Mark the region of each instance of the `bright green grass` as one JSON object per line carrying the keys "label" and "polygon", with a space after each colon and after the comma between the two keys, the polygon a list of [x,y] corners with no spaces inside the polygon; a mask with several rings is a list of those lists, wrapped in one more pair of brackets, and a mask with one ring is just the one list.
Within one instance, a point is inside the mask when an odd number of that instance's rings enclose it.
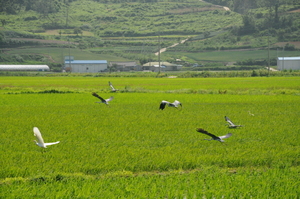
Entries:
{"label": "bright green grass", "polygon": [[173,93],[192,93],[217,94],[221,91],[227,91],[227,94],[267,94],[271,95],[276,94],[291,94],[300,95],[300,77],[270,77],[242,78],[161,78],[142,78],[138,77],[134,78],[95,77],[40,77],[0,77],[0,93],[38,92],[53,89],[61,91],[80,92],[109,92],[108,81],[112,81],[115,87],[122,92],[147,92],[158,93],[162,92]]}
{"label": "bright green grass", "polygon": [[[1,77],[1,82],[8,87],[2,87],[0,96],[1,118],[0,138],[1,142],[0,149],[2,153],[0,164],[0,198],[114,198],[245,198],[295,198],[299,195],[300,149],[298,142],[299,128],[299,110],[300,104],[299,95],[295,94],[299,87],[299,78],[242,78],[198,79],[114,78],[109,80],[121,89],[129,84],[131,88],[143,87],[144,93],[108,93],[107,78],[47,77]],[[264,95],[261,91],[256,94],[208,94],[177,92],[181,89],[197,90],[202,89],[217,90],[226,86],[231,87],[228,91],[236,91],[240,89],[263,90],[271,89],[273,94]],[[60,144],[41,149],[32,142],[34,138],[32,129],[35,125],[40,128],[46,142],[61,140]],[[234,135],[222,143],[203,140],[206,136],[195,131],[199,126],[217,135],[223,135],[230,132]],[[59,90],[66,88],[80,93],[50,94],[7,94],[10,92],[19,93],[23,90],[28,92],[27,87],[34,92],[51,88]],[[163,112],[157,109],[162,99],[172,101],[176,99],[183,103],[182,111],[167,107]],[[94,103],[97,99],[89,93],[98,89],[99,94],[105,98],[111,95],[115,97],[108,108],[103,104]],[[227,114],[235,123],[245,125],[239,129],[227,129],[224,118]],[[280,94],[275,92],[280,84],[283,90],[291,89],[295,91],[291,94]],[[249,115],[248,110],[255,115]],[[165,93],[171,90],[176,92]]]}

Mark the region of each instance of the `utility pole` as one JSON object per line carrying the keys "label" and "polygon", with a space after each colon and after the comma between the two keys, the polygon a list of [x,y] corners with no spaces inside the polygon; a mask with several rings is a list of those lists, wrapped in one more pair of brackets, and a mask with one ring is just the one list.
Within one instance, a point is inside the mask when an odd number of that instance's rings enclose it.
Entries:
{"label": "utility pole", "polygon": [[70,41],[68,37],[69,50],[69,63],[70,73],[72,71],[71,62],[70,48]]}
{"label": "utility pole", "polygon": [[269,37],[269,32],[268,35],[268,77],[270,73],[270,45],[269,42],[270,44]]}
{"label": "utility pole", "polygon": [[158,54],[158,59],[159,67],[158,65],[159,69],[158,73],[156,77],[158,77],[159,73],[160,75],[161,69],[160,56],[160,48],[161,50],[160,41],[160,33],[158,36],[159,45],[158,46],[159,49]]}
{"label": "utility pole", "polygon": [[159,51],[158,55],[159,67],[159,74],[161,72],[161,68],[160,57],[160,51],[161,47],[160,42],[160,34],[159,36]]}
{"label": "utility pole", "polygon": [[69,7],[69,3],[67,6],[67,10],[66,13],[67,11],[66,16],[66,28],[68,28],[68,17]]}
{"label": "utility pole", "polygon": [[284,70],[284,57],[285,59],[284,54],[284,48],[283,46],[283,51],[282,64],[282,70]]}

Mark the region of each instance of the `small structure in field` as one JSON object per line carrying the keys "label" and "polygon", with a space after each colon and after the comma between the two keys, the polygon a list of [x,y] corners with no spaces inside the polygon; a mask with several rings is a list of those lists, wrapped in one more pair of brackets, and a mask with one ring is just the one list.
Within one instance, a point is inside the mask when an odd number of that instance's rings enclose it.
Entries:
{"label": "small structure in field", "polygon": [[64,66],[65,66],[64,70],[68,72],[81,73],[95,73],[107,71],[107,67],[108,65],[106,60],[77,60],[66,58],[65,59]]}
{"label": "small structure in field", "polygon": [[150,62],[143,64],[143,70],[152,71],[152,72],[165,71],[176,71],[181,70],[182,66],[182,65],[173,64],[168,62]]}
{"label": "small structure in field", "polygon": [[278,57],[277,60],[277,69],[281,71],[284,70],[300,70],[300,57]]}

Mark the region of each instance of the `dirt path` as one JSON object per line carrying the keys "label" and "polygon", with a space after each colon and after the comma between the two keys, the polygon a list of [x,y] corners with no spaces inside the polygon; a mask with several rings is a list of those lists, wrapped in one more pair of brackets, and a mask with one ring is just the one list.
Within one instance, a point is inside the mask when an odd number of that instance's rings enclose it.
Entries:
{"label": "dirt path", "polygon": [[171,48],[183,43],[185,43],[190,37],[187,38],[178,43],[176,43],[168,47],[160,49],[160,51],[155,53],[156,56],[158,56],[158,54],[166,51],[168,49],[166,48]]}
{"label": "dirt path", "polygon": [[[223,6],[212,4],[217,7],[221,7],[227,11],[231,11],[230,8]],[[207,2],[203,0],[198,0],[200,1],[211,4],[212,3]]]}

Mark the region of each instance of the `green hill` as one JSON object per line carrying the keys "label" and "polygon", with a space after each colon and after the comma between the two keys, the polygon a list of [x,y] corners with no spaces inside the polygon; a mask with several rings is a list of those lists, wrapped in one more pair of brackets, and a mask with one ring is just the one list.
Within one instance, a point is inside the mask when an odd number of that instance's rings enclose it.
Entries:
{"label": "green hill", "polygon": [[[248,1],[210,1],[219,5],[197,0],[175,1],[158,1],[142,0],[113,1],[97,0],[65,1],[59,0],[19,1],[15,0],[7,2],[0,1],[0,41],[2,52],[0,59],[1,63],[46,63],[53,67],[58,66],[62,64],[64,54],[76,54],[76,59],[90,59],[90,57],[100,57],[109,61],[128,60],[135,60],[143,63],[157,59],[154,53],[163,48],[179,43],[179,45],[167,49],[165,53],[161,53],[161,59],[172,62],[179,58],[186,67],[201,60],[208,65],[204,60],[211,60],[206,52],[213,51],[224,51],[240,49],[264,50],[270,45],[272,49],[289,50],[294,52],[285,52],[285,55],[294,54],[298,48],[300,20],[299,13],[300,4],[295,1],[283,0],[274,4],[267,4],[268,0],[261,0],[256,4],[247,4]],[[240,57],[236,59],[232,55],[222,62],[230,62],[241,61]],[[262,57],[251,56],[256,53],[252,53],[244,59],[262,60]],[[194,53],[201,55],[204,51],[206,58],[197,59]],[[40,55],[44,58],[28,56],[28,54]],[[63,50],[50,50],[54,48],[65,49]],[[179,42],[188,38],[186,42]],[[229,6],[225,8],[221,6]]]}

